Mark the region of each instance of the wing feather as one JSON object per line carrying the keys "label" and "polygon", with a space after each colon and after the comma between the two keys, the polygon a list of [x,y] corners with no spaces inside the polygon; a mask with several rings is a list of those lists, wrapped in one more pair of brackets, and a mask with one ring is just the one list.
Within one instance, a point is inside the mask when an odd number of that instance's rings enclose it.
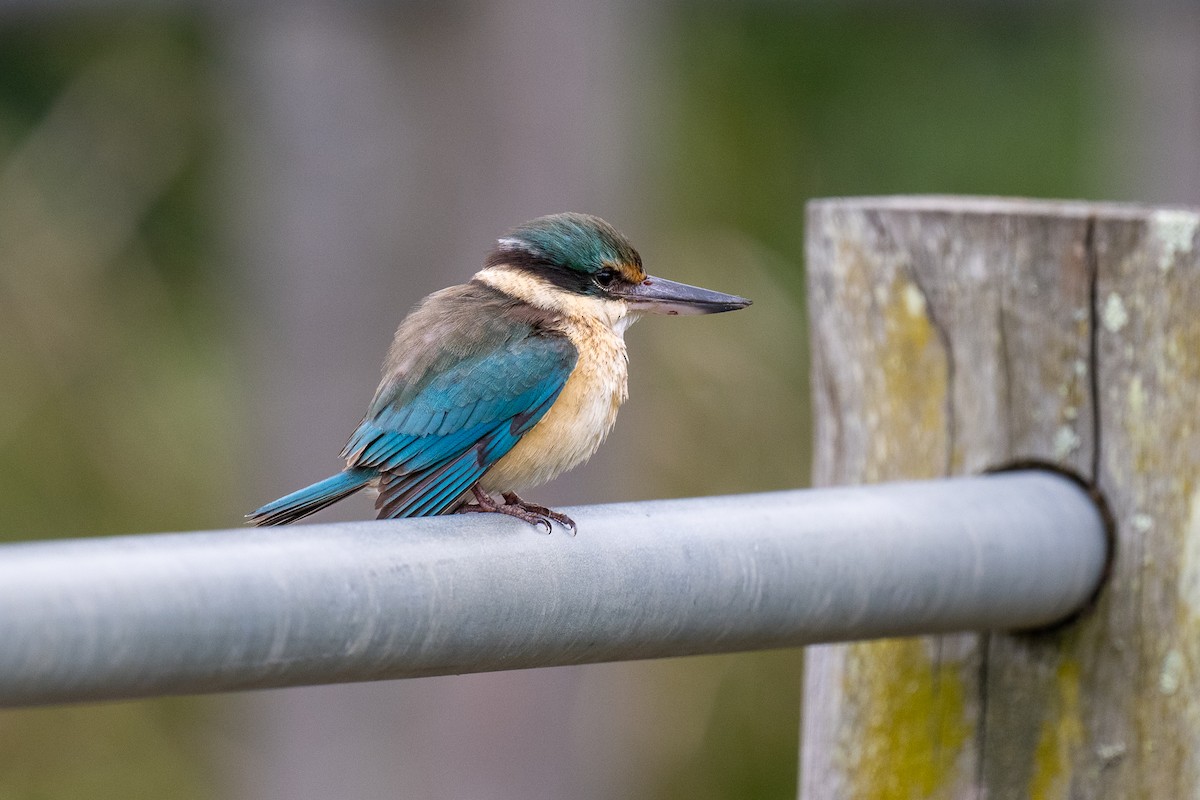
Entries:
{"label": "wing feather", "polygon": [[[380,517],[420,516],[451,512],[473,485],[543,416],[560,393],[577,361],[577,352],[566,336],[517,321],[501,325],[494,317],[485,325],[469,325],[447,333],[437,343],[437,358],[411,358],[404,351],[404,327],[398,332],[392,358],[396,363],[426,366],[386,376],[366,416],[342,450],[350,467],[376,468],[382,475],[377,506]],[[417,343],[431,341],[426,334]]]}

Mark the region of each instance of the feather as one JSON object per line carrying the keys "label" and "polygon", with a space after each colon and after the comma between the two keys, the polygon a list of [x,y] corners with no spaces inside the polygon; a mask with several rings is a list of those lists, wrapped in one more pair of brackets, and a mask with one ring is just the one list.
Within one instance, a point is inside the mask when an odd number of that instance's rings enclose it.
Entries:
{"label": "feather", "polygon": [[247,519],[260,526],[281,525],[300,519],[318,511],[360,490],[376,476],[376,471],[368,469],[348,469],[326,479],[285,496],[266,505],[247,515]]}
{"label": "feather", "polygon": [[[454,509],[460,499],[546,412],[567,383],[579,355],[569,338],[545,326],[546,322],[505,294],[486,286],[473,284],[433,295],[403,323],[397,333],[383,379],[366,417],[350,438],[343,452],[350,468],[375,470],[382,476],[376,505],[382,518],[446,513]],[[470,321],[452,328],[447,322],[462,322],[469,309]]]}

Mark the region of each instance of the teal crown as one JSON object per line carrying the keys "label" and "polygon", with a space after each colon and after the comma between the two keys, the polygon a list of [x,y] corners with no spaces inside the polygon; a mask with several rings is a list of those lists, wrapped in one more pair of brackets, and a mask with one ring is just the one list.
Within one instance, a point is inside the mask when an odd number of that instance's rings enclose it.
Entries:
{"label": "teal crown", "polygon": [[516,253],[531,260],[591,275],[607,266],[630,265],[641,267],[641,258],[629,241],[611,225],[598,217],[579,213],[561,213],[537,218],[514,229],[497,241],[497,254],[510,261]]}

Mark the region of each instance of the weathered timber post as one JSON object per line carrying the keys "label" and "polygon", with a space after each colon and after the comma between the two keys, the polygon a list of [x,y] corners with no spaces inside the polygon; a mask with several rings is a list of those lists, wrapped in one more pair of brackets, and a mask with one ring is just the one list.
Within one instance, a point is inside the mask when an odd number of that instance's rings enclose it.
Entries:
{"label": "weathered timber post", "polygon": [[1198,796],[1200,783],[1200,210],[1075,203],[945,197],[825,199],[808,208],[808,256],[816,423],[815,484],[834,485],[971,473],[1027,457],[1055,462],[1096,482],[1106,495],[1116,521],[1116,555],[1110,580],[1090,613],[1057,631],[1008,635],[961,635],[810,648],[807,667],[800,795],[807,800],[831,798],[1166,798]]}

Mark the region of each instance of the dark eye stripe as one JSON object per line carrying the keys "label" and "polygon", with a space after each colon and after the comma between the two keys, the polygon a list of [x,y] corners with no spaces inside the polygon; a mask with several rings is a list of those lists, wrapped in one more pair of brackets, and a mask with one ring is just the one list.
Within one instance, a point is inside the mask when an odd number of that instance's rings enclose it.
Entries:
{"label": "dark eye stripe", "polygon": [[596,294],[604,292],[617,282],[637,283],[644,279],[644,274],[639,265],[627,262],[614,263],[608,261],[599,271],[591,273],[571,267],[548,258],[540,252],[514,245],[503,239],[503,244],[492,251],[485,261],[485,266],[514,268],[541,278],[558,288],[577,294]]}

